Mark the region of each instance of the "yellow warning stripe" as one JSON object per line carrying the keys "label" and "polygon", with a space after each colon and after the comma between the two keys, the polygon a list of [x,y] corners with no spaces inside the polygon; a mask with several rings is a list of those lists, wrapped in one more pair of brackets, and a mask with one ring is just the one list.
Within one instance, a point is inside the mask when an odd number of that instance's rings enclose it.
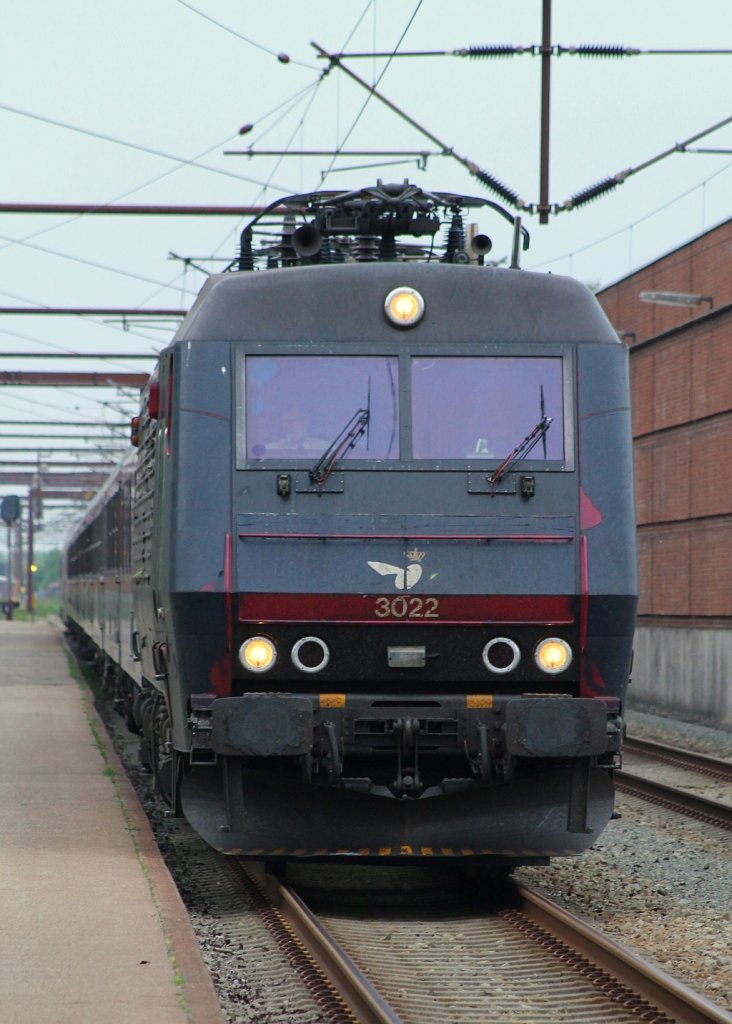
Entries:
{"label": "yellow warning stripe", "polygon": [[398,847],[382,847],[378,848],[362,847],[354,849],[350,847],[333,849],[321,848],[310,850],[303,848],[291,849],[279,848],[268,850],[261,848],[244,849],[240,848],[232,848],[227,851],[229,855],[235,856],[264,858],[269,856],[306,858],[307,857],[352,856],[356,854],[363,857],[419,856],[428,857],[449,857],[498,856],[510,858],[525,857],[553,857],[571,855],[576,855],[576,851],[570,848],[551,850],[479,848],[481,849],[441,847],[437,851],[432,847],[423,847],[415,848],[407,843]]}

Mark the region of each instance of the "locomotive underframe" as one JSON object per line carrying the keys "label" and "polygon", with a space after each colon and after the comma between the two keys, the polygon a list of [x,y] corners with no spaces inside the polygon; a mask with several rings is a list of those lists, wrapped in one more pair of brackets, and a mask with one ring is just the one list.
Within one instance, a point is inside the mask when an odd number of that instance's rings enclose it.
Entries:
{"label": "locomotive underframe", "polygon": [[[362,854],[378,833],[380,856],[418,855],[425,843],[433,856],[448,850],[494,858],[517,856],[527,859],[583,852],[612,810],[611,768],[618,764],[621,730],[619,700],[574,698],[563,695],[485,696],[480,707],[468,707],[465,695],[432,695],[405,701],[402,695],[348,695],[342,707],[322,706],[322,696],[263,693],[217,700],[205,695],[192,698],[190,770],[181,780],[185,813],[213,846],[245,856],[314,856],[312,839],[319,835],[319,855]],[[482,808],[491,813],[458,850],[460,830],[456,825],[454,800],[466,805],[480,822]],[[273,837],[272,821],[280,804],[287,809],[289,847],[284,851]],[[552,821],[546,839],[540,820]],[[360,801],[356,814],[347,797]],[[546,846],[536,850],[539,834]],[[374,824],[369,832],[361,816]]]}

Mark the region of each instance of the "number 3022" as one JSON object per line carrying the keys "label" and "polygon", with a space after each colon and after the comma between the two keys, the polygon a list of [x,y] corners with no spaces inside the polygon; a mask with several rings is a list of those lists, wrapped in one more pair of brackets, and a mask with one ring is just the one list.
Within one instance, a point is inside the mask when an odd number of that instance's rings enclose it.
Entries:
{"label": "number 3022", "polygon": [[414,596],[410,597],[402,596],[390,597],[380,597],[376,598],[374,611],[377,618],[412,619],[434,619],[439,618],[439,603],[437,598],[431,597],[423,598]]}

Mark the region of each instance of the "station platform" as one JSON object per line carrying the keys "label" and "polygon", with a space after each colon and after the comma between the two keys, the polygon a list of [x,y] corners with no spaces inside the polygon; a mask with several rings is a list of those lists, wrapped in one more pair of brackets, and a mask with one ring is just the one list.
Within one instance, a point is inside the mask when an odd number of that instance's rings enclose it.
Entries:
{"label": "station platform", "polygon": [[49,624],[0,621],[0,1021],[7,1024],[222,1024],[223,1016],[180,897],[159,853],[145,815],[96,714],[86,686],[72,678],[59,633]]}

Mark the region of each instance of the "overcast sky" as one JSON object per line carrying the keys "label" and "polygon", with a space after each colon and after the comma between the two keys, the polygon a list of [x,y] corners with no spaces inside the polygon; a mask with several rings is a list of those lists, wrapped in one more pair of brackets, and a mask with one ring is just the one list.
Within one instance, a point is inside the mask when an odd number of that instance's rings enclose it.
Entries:
{"label": "overcast sky", "polygon": [[[400,50],[448,50],[487,44],[535,45],[541,43],[542,0],[374,0],[236,2],[232,0],[64,0],[29,0],[4,6],[0,64],[0,125],[3,141],[0,202],[256,204],[315,188],[356,188],[382,178],[497,199],[452,158],[431,156],[425,171],[411,163],[347,170],[367,159],[224,156],[224,149],[433,149],[439,148],[335,68],[328,75],[310,43],[314,40],[329,51],[393,51],[403,34]],[[565,54],[552,60],[550,201],[559,204],[588,186],[651,158],[732,115],[732,56],[645,55],[616,59],[587,59]],[[0,216],[0,306],[189,306],[205,277],[168,257],[233,257],[242,222],[224,219]],[[732,124],[692,145],[729,151],[721,154],[675,153],[583,208],[553,216],[546,227],[527,217],[532,243],[523,263],[527,268],[573,275],[594,287],[608,284],[729,217],[732,185]],[[526,54],[506,59],[414,58],[343,61],[444,144],[496,177],[530,204],[539,200],[540,58]],[[603,4],[577,0],[553,0],[552,43],[564,46],[592,43],[651,49],[732,49],[732,2],[725,0],[618,0]],[[3,315],[0,322],[4,369],[60,369],[58,362],[6,358],[9,352],[93,351],[148,352],[165,344],[169,331],[76,319]],[[3,387],[0,419],[117,419],[112,394],[76,389],[34,391]],[[495,218],[481,214],[479,228],[493,236],[497,259],[509,250],[509,235]],[[3,452],[35,442],[6,438],[12,428],[0,426]],[[150,365],[128,361],[117,368],[140,370]],[[100,369],[99,362],[73,363],[73,368]],[[255,126],[244,138],[237,133],[245,122]]]}

